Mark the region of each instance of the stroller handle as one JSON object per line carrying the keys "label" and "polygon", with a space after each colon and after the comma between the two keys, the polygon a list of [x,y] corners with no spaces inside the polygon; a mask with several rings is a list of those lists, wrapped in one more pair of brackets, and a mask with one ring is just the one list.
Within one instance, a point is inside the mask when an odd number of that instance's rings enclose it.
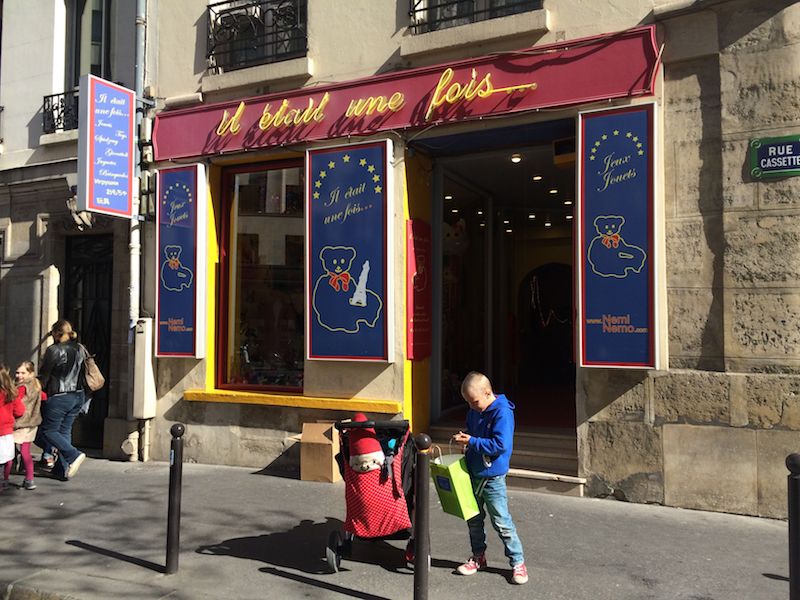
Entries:
{"label": "stroller handle", "polygon": [[364,421],[353,421],[349,420],[336,421],[335,428],[340,431],[344,431],[349,429],[370,428],[386,430],[395,430],[405,432],[409,427],[409,420],[376,421],[372,420]]}

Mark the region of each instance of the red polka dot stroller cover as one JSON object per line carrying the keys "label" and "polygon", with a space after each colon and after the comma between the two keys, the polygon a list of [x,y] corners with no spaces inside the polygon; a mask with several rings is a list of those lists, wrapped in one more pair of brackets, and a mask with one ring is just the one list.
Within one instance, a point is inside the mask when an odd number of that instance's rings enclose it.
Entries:
{"label": "red polka dot stroller cover", "polygon": [[345,460],[344,473],[346,504],[346,520],[343,529],[360,537],[368,538],[389,536],[411,527],[408,505],[404,494],[402,474],[403,453],[411,450],[405,446],[410,433],[406,431],[399,443],[397,453],[383,468],[364,472],[356,472]]}

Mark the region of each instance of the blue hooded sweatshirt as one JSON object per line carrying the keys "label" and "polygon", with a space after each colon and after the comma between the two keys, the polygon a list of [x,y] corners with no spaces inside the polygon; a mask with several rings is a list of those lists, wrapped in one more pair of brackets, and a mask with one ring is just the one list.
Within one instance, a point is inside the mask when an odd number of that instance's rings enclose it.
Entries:
{"label": "blue hooded sweatshirt", "polygon": [[512,452],[515,423],[513,411],[515,407],[503,394],[497,394],[495,400],[481,413],[470,408],[467,417],[467,433],[471,436],[466,451],[466,462],[471,475],[479,477],[493,477],[503,475],[508,472]]}

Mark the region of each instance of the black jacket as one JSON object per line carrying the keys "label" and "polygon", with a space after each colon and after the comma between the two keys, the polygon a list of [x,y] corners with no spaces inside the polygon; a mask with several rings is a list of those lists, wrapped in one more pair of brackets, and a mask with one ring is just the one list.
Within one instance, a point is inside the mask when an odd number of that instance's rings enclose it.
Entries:
{"label": "black jacket", "polygon": [[39,378],[46,393],[52,395],[84,389],[83,365],[84,361],[84,354],[77,341],[71,340],[66,342],[53,344],[47,348],[40,370]]}

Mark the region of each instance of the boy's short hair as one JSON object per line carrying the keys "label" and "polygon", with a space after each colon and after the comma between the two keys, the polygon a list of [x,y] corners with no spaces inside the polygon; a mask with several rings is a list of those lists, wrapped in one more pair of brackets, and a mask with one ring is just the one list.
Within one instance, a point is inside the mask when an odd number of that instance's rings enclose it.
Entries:
{"label": "boy's short hair", "polygon": [[464,377],[461,388],[462,392],[470,388],[482,386],[487,388],[490,391],[492,391],[491,383],[488,377],[483,373],[475,371],[471,371]]}

